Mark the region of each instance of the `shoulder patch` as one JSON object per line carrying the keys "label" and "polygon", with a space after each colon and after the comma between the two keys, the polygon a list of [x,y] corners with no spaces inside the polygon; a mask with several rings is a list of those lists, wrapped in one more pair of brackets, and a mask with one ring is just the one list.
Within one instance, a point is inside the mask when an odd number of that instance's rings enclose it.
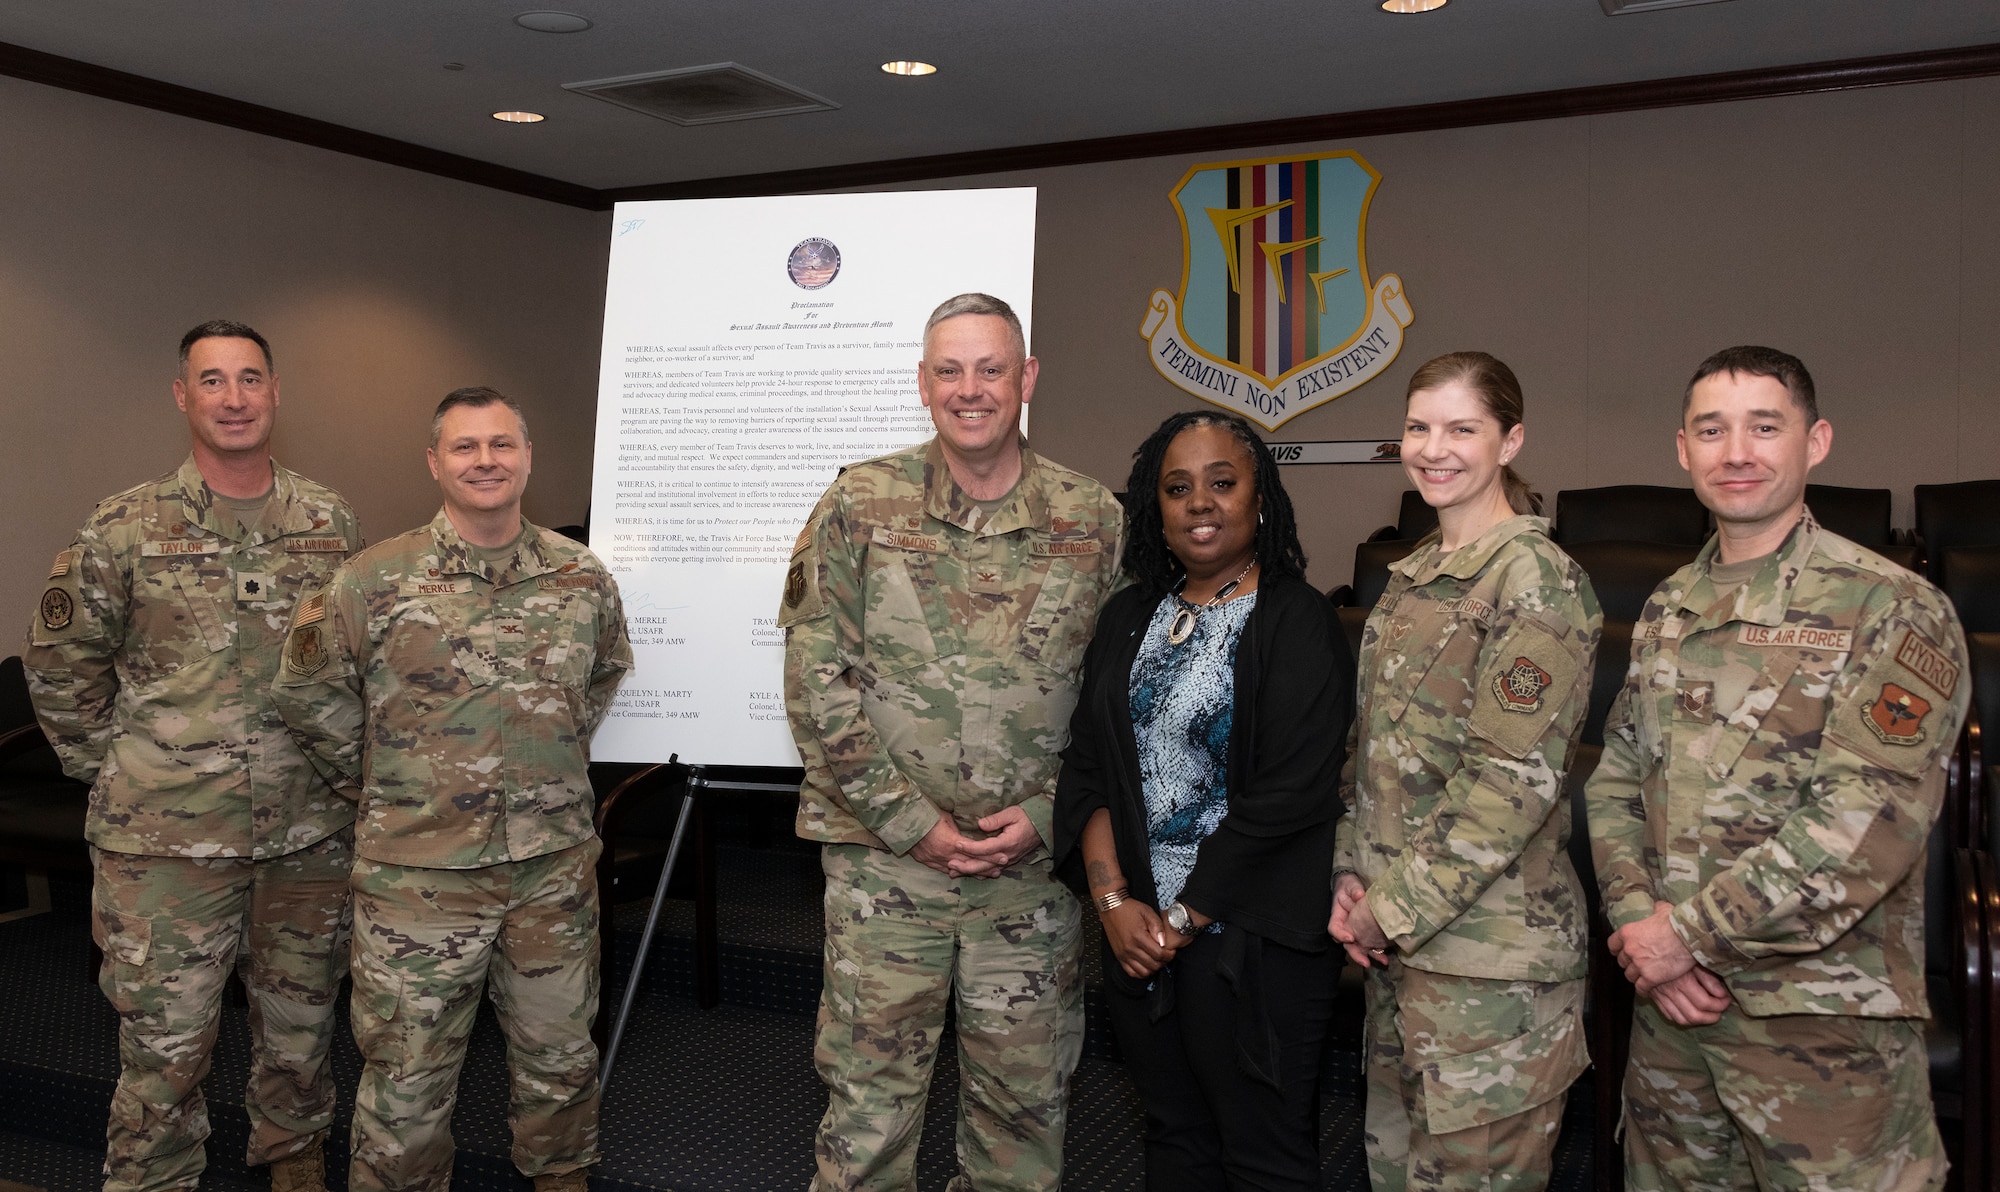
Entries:
{"label": "shoulder patch", "polygon": [[286,665],[293,673],[303,676],[311,676],[325,667],[328,661],[328,655],[321,637],[321,627],[317,624],[296,624],[286,650]]}
{"label": "shoulder patch", "polygon": [[300,604],[294,622],[295,628],[317,624],[325,618],[325,592],[318,592],[309,597]]}
{"label": "shoulder patch", "polygon": [[1938,694],[1949,700],[1955,695],[1961,672],[1959,666],[1942,650],[1933,644],[1915,628],[1907,629],[1895,655],[1895,661],[1922,682],[1927,684]]}
{"label": "shoulder patch", "polygon": [[62,587],[49,587],[42,596],[39,607],[40,622],[43,628],[52,632],[66,629],[71,623],[75,614],[75,602],[70,593]]}
{"label": "shoulder patch", "polygon": [[1553,676],[1527,656],[1523,655],[1515,658],[1512,666],[1494,677],[1492,684],[1494,692],[1504,710],[1511,713],[1532,714],[1542,709],[1545,694],[1553,680]]}
{"label": "shoulder patch", "polygon": [[1835,702],[1824,735],[1882,767],[1910,778],[1918,778],[1935,765],[1940,754],[1952,748],[1954,703],[1962,672],[1962,662],[1917,629],[1905,625],[1889,649],[1873,656],[1851,690]]}
{"label": "shoulder patch", "polygon": [[1529,755],[1573,696],[1582,667],[1577,648],[1537,621],[1522,620],[1494,644],[1499,648],[1489,670],[1473,693],[1474,704],[1468,728],[1518,759]]}
{"label": "shoulder patch", "polygon": [[71,568],[76,554],[75,548],[67,548],[56,555],[50,571],[47,578],[53,580],[67,575]]}
{"label": "shoulder patch", "polygon": [[[817,535],[823,522],[823,514],[816,514],[808,522],[796,540],[785,578],[777,622],[778,627],[787,628],[819,617],[825,610]],[[877,535],[891,533],[878,526]]]}

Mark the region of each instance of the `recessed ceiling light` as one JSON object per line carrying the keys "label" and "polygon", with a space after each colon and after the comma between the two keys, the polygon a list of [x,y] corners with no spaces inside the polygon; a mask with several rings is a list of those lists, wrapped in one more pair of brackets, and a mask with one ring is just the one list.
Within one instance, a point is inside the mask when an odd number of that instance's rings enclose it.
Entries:
{"label": "recessed ceiling light", "polygon": [[1390,13],[1407,14],[1421,13],[1435,10],[1444,6],[1449,0],[1383,0],[1381,6],[1382,10]]}
{"label": "recessed ceiling light", "polygon": [[927,62],[904,60],[898,60],[883,63],[880,70],[894,75],[909,76],[921,76],[937,73],[937,67]]}
{"label": "recessed ceiling light", "polygon": [[492,113],[492,118],[504,122],[519,124],[529,124],[542,122],[547,118],[542,114],[524,111],[499,111]]}
{"label": "recessed ceiling light", "polygon": [[591,29],[591,20],[576,14],[558,11],[532,11],[520,14],[515,19],[516,24],[526,29],[547,33],[573,33]]}

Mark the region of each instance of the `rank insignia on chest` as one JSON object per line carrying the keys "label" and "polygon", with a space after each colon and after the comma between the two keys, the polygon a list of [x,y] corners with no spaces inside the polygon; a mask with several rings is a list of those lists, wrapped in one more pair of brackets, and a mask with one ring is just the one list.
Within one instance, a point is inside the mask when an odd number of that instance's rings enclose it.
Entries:
{"label": "rank insignia on chest", "polygon": [[496,633],[501,640],[514,641],[525,641],[527,637],[525,623],[521,620],[501,620],[496,623]]}
{"label": "rank insignia on chest", "polygon": [[294,672],[303,675],[312,675],[326,665],[328,657],[321,638],[321,628],[317,625],[307,625],[294,628],[291,645],[287,655],[287,663]]}
{"label": "rank insignia on chest", "polygon": [[52,587],[45,591],[40,601],[39,612],[43,626],[50,631],[65,629],[71,622],[74,615],[74,600],[64,588]]}
{"label": "rank insignia on chest", "polygon": [[1525,656],[1517,656],[1512,666],[1494,678],[1493,689],[1505,710],[1525,714],[1537,712],[1542,707],[1544,694],[1552,682],[1552,676]]}
{"label": "rank insignia on chest", "polygon": [[1929,701],[1894,683],[1884,683],[1878,697],[1867,706],[1865,721],[1870,730],[1885,744],[1911,746],[1924,742],[1923,721],[1933,707]]}

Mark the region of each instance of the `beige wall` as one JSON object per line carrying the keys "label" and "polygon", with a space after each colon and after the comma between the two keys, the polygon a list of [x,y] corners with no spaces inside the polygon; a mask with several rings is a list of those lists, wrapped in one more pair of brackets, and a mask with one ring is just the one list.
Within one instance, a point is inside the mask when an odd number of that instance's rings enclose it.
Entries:
{"label": "beige wall", "polygon": [[[1356,148],[1384,175],[1370,217],[1369,267],[1403,276],[1417,316],[1400,358],[1383,378],[1285,425],[1277,440],[1394,437],[1405,379],[1419,362],[1443,351],[1479,346],[1512,363],[1527,387],[1530,439],[1522,468],[1540,491],[1623,482],[1683,483],[1671,449],[1680,387],[1699,358],[1727,343],[1764,341],[1800,354],[1813,369],[1838,437],[1821,481],[1893,488],[1906,525],[1911,485],[2000,475],[2000,78],[1366,139],[1298,149]],[[436,501],[419,453],[428,408],[453,385],[490,382],[528,399],[539,456],[529,515],[548,525],[579,519],[585,511],[608,218],[121,105],[0,78],[0,156],[0,326],[9,432],[0,482],[16,514],[0,533],[11,566],[0,578],[0,625],[24,625],[43,571],[95,498],[173,467],[186,441],[167,389],[177,335],[203,317],[242,317],[273,337],[286,396],[277,446],[282,460],[347,492],[375,539],[425,520]],[[1165,158],[921,184],[1040,186],[1036,351],[1045,362],[1033,438],[1047,454],[1122,487],[1131,449],[1164,415],[1195,403],[1153,372],[1137,330],[1151,291],[1178,286],[1181,235],[1166,194],[1190,164],[1282,148],[1199,158]],[[1393,466],[1287,468],[1319,585],[1347,580],[1355,541],[1392,517],[1404,478]]]}
{"label": "beige wall", "polygon": [[[1617,483],[1685,484],[1672,445],[1684,380],[1707,353],[1732,343],[1765,342],[1800,355],[1813,371],[1837,442],[1816,481],[1896,490],[1898,524],[1909,525],[1911,485],[2000,476],[2000,78],[1364,139],[1297,150],[1357,149],[1384,175],[1370,214],[1369,268],[1402,276],[1417,317],[1399,358],[1383,377],[1282,427],[1276,441],[1397,437],[1405,380],[1420,362],[1445,351],[1480,347],[1511,363],[1526,387],[1529,439],[1520,467],[1540,492]],[[1160,159],[994,176],[967,182],[1040,186],[1035,347],[1044,364],[1032,431],[1039,450],[1121,487],[1132,448],[1168,413],[1198,404],[1154,373],[1137,332],[1152,290],[1178,288],[1182,246],[1168,191],[1194,162],[1282,152],[1277,148],[1210,157]],[[1405,483],[1399,468],[1371,465],[1286,468],[1318,585],[1347,581],[1355,542],[1392,518]]]}
{"label": "beige wall", "polygon": [[439,502],[422,457],[431,408],[452,387],[485,382],[523,398],[537,450],[528,516],[549,525],[581,520],[586,508],[609,217],[15,80],[0,85],[0,322],[0,402],[5,428],[0,498],[12,513],[0,527],[0,653],[14,653],[51,560],[98,499],[176,467],[187,451],[187,429],[170,396],[179,335],[201,320],[222,316],[250,322],[272,340],[283,391],[275,451],[282,462],[345,493],[374,541],[427,521]]}

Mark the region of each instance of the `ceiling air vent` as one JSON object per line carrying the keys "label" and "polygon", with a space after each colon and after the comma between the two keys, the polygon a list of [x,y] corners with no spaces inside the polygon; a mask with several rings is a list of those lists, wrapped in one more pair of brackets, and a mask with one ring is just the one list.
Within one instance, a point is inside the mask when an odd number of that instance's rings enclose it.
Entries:
{"label": "ceiling air vent", "polygon": [[562,85],[565,89],[586,94],[649,116],[686,126],[837,109],[838,104],[735,63],[723,63]]}

